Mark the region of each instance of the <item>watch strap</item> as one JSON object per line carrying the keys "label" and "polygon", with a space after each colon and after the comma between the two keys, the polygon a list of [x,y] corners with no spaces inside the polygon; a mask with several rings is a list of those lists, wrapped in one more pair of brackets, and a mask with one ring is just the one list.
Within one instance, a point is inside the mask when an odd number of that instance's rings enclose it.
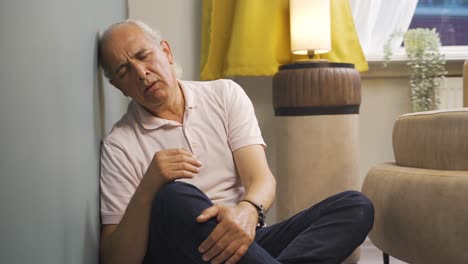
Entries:
{"label": "watch strap", "polygon": [[265,226],[265,211],[263,205],[259,204],[257,204],[247,199],[242,199],[241,201],[247,202],[254,206],[256,208],[258,215],[258,226],[261,227]]}

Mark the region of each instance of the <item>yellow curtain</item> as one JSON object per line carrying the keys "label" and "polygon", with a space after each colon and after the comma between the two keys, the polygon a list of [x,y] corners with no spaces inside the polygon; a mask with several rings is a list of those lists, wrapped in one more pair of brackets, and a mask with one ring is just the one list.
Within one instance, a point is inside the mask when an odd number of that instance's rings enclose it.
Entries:
{"label": "yellow curtain", "polygon": [[[202,28],[201,79],[215,79],[230,76],[270,76],[276,73],[280,65],[290,63],[294,60],[290,50],[289,23],[289,0],[203,0]],[[335,62],[346,62],[355,64],[356,69],[360,71],[367,71],[368,67],[355,29],[350,6],[348,0],[331,0],[331,15],[332,51],[320,57]]]}

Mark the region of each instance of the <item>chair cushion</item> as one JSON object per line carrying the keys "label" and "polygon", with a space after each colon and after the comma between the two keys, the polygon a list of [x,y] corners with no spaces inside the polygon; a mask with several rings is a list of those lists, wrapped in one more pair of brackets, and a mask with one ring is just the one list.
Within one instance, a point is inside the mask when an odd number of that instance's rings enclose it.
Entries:
{"label": "chair cushion", "polygon": [[400,166],[444,170],[468,170],[468,108],[432,111],[414,113],[401,116],[395,123],[393,133],[393,146],[396,163]]}

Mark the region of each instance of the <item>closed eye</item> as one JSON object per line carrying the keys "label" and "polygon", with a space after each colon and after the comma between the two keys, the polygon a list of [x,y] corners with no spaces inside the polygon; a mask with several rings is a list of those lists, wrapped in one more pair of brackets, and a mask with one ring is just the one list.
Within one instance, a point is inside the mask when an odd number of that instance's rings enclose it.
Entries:
{"label": "closed eye", "polygon": [[121,63],[115,70],[114,72],[120,77],[123,73],[124,75],[128,68],[128,62],[124,62],[126,63]]}
{"label": "closed eye", "polygon": [[144,60],[148,58],[151,53],[149,50],[143,50],[141,51],[136,54],[136,58],[138,58],[140,60]]}
{"label": "closed eye", "polygon": [[118,73],[118,76],[121,78],[125,77],[125,75],[126,75],[128,71],[128,67],[126,66],[122,67],[121,67]]}

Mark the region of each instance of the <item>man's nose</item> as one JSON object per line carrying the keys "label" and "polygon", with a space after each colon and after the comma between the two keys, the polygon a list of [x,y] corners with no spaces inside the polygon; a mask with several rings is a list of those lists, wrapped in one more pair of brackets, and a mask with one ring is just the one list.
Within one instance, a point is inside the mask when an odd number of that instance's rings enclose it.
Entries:
{"label": "man's nose", "polygon": [[143,64],[135,63],[137,64],[134,64],[135,71],[137,75],[139,81],[143,81],[145,80],[147,75],[148,75],[148,72],[146,68]]}

